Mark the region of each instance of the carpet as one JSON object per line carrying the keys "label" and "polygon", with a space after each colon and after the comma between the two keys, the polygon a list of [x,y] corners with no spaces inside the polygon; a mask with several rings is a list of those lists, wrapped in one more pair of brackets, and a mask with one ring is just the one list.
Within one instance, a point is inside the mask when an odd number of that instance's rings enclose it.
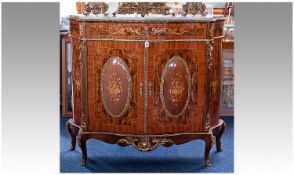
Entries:
{"label": "carpet", "polygon": [[229,116],[221,118],[227,123],[227,128],[222,137],[222,144],[223,152],[216,152],[215,144],[210,152],[210,157],[212,164],[209,168],[204,165],[204,141],[200,140],[196,140],[180,145],[175,145],[168,147],[161,146],[150,152],[142,152],[138,151],[131,146],[123,147],[106,143],[98,140],[87,140],[87,146],[88,156],[87,167],[80,166],[82,153],[77,143],[76,151],[69,151],[70,145],[70,136],[65,127],[66,121],[70,118],[64,117],[60,117],[60,172],[64,173],[67,172],[83,172],[87,173],[92,172],[191,172],[199,172],[203,173],[207,172],[226,173],[234,173],[234,117]]}

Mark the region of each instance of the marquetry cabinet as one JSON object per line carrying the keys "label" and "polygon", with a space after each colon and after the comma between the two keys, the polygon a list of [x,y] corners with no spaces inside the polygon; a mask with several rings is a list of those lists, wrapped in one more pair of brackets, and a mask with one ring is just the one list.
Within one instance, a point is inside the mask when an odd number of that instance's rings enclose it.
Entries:
{"label": "marquetry cabinet", "polygon": [[87,158],[86,141],[93,138],[122,146],[131,145],[141,151],[151,151],[161,145],[168,146],[175,144],[182,144],[195,139],[201,139],[205,141],[205,164],[210,166],[209,152],[216,140],[217,151],[221,151],[221,144],[220,140],[226,126],[224,122],[219,119],[221,62],[223,27],[223,17],[169,17],[155,18],[149,17],[145,18],[99,17],[70,16],[70,34],[72,45],[73,67],[73,118],[67,122],[67,128],[72,137],[71,150],[75,150],[76,138],[75,130],[78,129],[77,139],[82,151],[82,165],[86,165]]}

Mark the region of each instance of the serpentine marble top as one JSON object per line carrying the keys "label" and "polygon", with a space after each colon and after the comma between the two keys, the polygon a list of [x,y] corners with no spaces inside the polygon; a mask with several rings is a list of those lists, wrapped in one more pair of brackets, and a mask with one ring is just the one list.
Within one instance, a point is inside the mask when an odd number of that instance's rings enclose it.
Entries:
{"label": "serpentine marble top", "polygon": [[168,16],[153,14],[146,15],[145,17],[141,17],[138,13],[138,15],[133,14],[123,15],[117,14],[115,18],[111,15],[105,16],[101,14],[97,15],[90,14],[89,16],[81,15],[77,14],[79,15],[71,15],[70,14],[69,19],[76,19],[80,21],[91,21],[120,22],[157,22],[161,23],[176,22],[207,22],[219,20],[223,20],[225,19],[223,15],[218,15],[210,16],[212,15],[203,16],[197,15],[193,16],[189,14],[186,16],[182,16],[178,15],[174,16]]}

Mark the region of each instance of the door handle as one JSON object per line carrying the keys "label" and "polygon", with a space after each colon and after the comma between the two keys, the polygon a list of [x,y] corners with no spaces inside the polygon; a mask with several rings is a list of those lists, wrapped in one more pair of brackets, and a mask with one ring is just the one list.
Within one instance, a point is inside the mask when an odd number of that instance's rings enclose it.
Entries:
{"label": "door handle", "polygon": [[149,82],[149,96],[153,95],[152,94],[152,84],[153,83]]}
{"label": "door handle", "polygon": [[141,81],[139,88],[140,96],[143,96],[143,83]]}

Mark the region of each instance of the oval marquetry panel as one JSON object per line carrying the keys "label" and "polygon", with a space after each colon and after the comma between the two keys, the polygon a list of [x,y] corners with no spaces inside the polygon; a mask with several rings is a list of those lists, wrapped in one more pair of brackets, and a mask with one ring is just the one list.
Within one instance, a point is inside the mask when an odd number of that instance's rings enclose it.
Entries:
{"label": "oval marquetry panel", "polygon": [[188,66],[185,60],[184,60],[179,56],[174,56],[167,62],[163,70],[161,78],[160,89],[160,96],[161,102],[165,111],[169,116],[173,117],[177,117],[183,114],[184,113],[189,102],[190,96],[191,82],[189,70]]}
{"label": "oval marquetry panel", "polygon": [[102,70],[100,82],[101,88],[100,86],[102,102],[104,107],[104,108],[109,115],[113,117],[117,118],[122,116],[127,112],[131,97],[132,82],[128,68],[127,64],[120,58],[118,57],[111,57],[105,64]]}

